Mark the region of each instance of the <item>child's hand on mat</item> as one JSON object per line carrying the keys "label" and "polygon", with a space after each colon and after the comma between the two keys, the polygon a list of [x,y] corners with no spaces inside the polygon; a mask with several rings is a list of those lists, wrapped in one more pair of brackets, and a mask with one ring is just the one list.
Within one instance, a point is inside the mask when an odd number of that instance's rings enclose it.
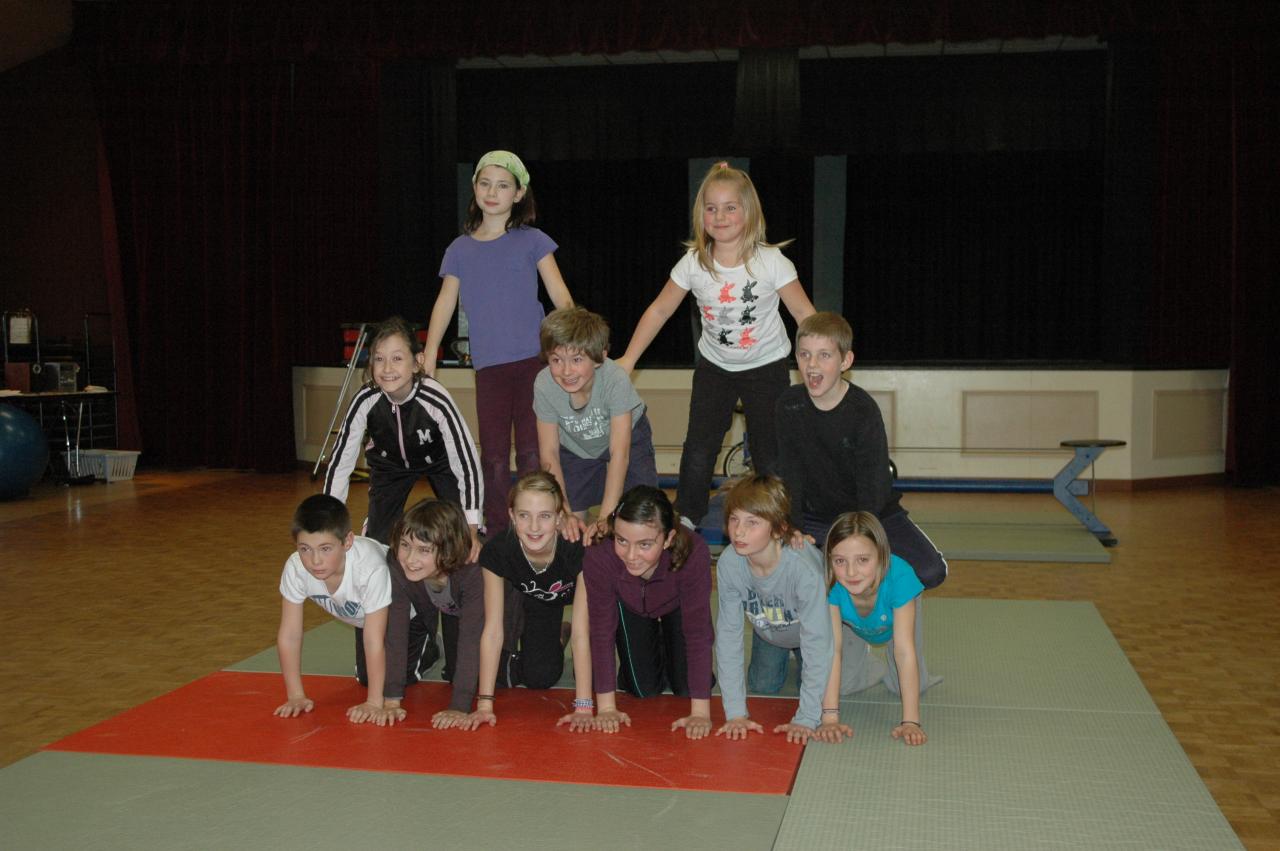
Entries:
{"label": "child's hand on mat", "polygon": [[703,738],[709,735],[712,729],[711,717],[699,715],[690,715],[677,719],[671,726],[672,731],[683,728],[688,739],[695,740]]}
{"label": "child's hand on mat", "polygon": [[471,731],[477,729],[483,725],[495,726],[497,718],[495,713],[490,710],[477,709],[466,716],[466,718],[457,725],[459,729]]}
{"label": "child's hand on mat", "polygon": [[743,716],[727,720],[725,724],[714,734],[718,736],[724,735],[727,740],[743,740],[747,739],[751,731],[763,734],[764,730],[763,726],[747,717]]}
{"label": "child's hand on mat", "polygon": [[381,726],[395,723],[394,715],[382,707],[366,702],[347,709],[347,718],[355,723],[362,723],[371,722]]}
{"label": "child's hand on mat", "polygon": [[393,722],[404,721],[407,717],[407,712],[402,706],[399,700],[384,699],[383,710],[395,717]]}
{"label": "child's hand on mat", "polygon": [[557,726],[568,725],[571,732],[589,732],[595,728],[595,717],[591,709],[577,710],[561,717],[557,722]]}
{"label": "child's hand on mat", "polygon": [[627,713],[615,709],[611,710],[602,710],[597,714],[594,725],[596,730],[608,733],[615,733],[619,731],[621,725],[631,726],[631,719]]}
{"label": "child's hand on mat", "polygon": [[453,728],[468,729],[469,714],[458,710],[447,709],[436,712],[432,717],[431,722],[433,728],[442,730]]}
{"label": "child's hand on mat", "polygon": [[379,726],[393,726],[398,722],[405,720],[407,713],[404,709],[398,707],[392,707],[384,706],[373,714],[368,721]]}
{"label": "child's hand on mat", "polygon": [[773,729],[775,733],[785,733],[787,742],[803,744],[814,734],[815,730],[800,724],[788,723],[779,725]]}
{"label": "child's hand on mat", "polygon": [[891,736],[896,739],[900,739],[906,744],[912,746],[922,745],[927,742],[927,737],[921,726],[918,723],[903,721],[892,730]]}
{"label": "child's hand on mat", "polygon": [[314,703],[311,699],[304,697],[291,698],[283,704],[276,708],[273,714],[280,717],[296,717],[302,714],[311,712],[314,708]]}
{"label": "child's hand on mat", "polygon": [[854,734],[852,727],[837,721],[823,722],[813,733],[812,738],[818,741],[835,744],[839,744],[846,738],[852,738]]}

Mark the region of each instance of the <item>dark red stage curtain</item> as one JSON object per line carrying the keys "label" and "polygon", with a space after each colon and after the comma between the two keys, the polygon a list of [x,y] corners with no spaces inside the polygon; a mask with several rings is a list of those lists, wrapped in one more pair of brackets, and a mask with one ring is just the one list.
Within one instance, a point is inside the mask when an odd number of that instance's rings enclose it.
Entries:
{"label": "dark red stage curtain", "polygon": [[1127,31],[1202,30],[1229,24],[1237,9],[1264,9],[1270,0],[1164,0],[1155,3],[1130,0],[894,0],[808,0],[786,4],[772,0],[560,0],[548,3],[450,0],[120,0],[101,15],[106,24],[100,43],[106,53],[130,61],[174,58],[189,64],[316,58],[335,59],[590,53],[725,48],[792,48],[810,45],[947,41],[1104,35]]}
{"label": "dark red stage curtain", "polygon": [[339,323],[368,315],[381,301],[376,279],[377,73],[371,62],[341,64],[322,63],[105,65],[98,80],[100,117],[119,218],[122,275],[133,349],[139,420],[150,463],[175,466],[214,466],[280,471],[295,467],[290,367],[295,363],[340,362]]}

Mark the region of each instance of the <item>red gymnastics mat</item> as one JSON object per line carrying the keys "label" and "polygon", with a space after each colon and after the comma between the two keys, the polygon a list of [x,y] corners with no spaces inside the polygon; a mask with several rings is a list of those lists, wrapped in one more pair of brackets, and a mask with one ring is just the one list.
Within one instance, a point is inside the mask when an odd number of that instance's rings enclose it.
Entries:
{"label": "red gymnastics mat", "polygon": [[[471,732],[432,729],[430,714],[448,706],[450,687],[443,683],[420,683],[410,688],[404,705],[410,717],[393,727],[353,724],[344,717],[346,709],[363,701],[366,692],[350,677],[304,676],[307,694],[317,703],[314,712],[286,720],[271,715],[284,696],[280,674],[223,671],[206,677],[48,746],[47,750],[166,757],[602,785],[782,795],[788,794],[804,749],[771,732],[734,743],[713,735],[694,742],[669,729],[672,721],[688,713],[689,699],[664,696],[638,700],[619,694],[619,708],[631,715],[633,725],[616,734],[570,732],[554,722],[571,709],[572,691],[508,689],[497,692],[498,725]],[[768,730],[789,720],[796,708],[795,699],[750,699],[749,712]],[[719,698],[713,698],[713,719],[721,724]]]}

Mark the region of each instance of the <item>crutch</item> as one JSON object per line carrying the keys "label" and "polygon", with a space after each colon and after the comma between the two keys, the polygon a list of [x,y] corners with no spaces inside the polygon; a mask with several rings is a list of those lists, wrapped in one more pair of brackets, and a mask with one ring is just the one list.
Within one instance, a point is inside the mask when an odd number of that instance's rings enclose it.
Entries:
{"label": "crutch", "polygon": [[317,461],[311,473],[311,480],[316,481],[321,466],[325,463],[329,447],[330,440],[335,436],[334,428],[343,408],[352,377],[357,369],[358,361],[368,336],[367,323],[361,323],[344,379]]}

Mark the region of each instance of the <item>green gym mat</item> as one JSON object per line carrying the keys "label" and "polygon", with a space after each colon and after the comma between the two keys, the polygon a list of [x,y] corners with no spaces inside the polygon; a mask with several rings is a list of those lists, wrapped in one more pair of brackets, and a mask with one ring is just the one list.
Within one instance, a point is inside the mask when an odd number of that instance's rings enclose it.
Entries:
{"label": "green gym mat", "polygon": [[[713,838],[715,847],[810,849],[870,847],[913,849],[1134,848],[1238,849],[1242,847],[1092,603],[927,598],[924,607],[925,655],[930,672],[946,677],[922,699],[922,720],[931,740],[921,748],[907,748],[887,736],[900,715],[900,701],[881,685],[842,700],[842,719],[856,728],[856,738],[837,746],[808,745],[790,798],[663,791],[47,752],[0,770],[0,823],[12,847],[350,847],[353,843],[438,843],[448,847],[652,847],[680,835]],[[332,621],[306,634],[304,671],[350,676],[353,649],[351,628]],[[232,666],[235,670],[278,671],[271,650]],[[331,801],[342,801],[340,813],[370,814],[376,826],[333,818]],[[608,838],[575,834],[585,811],[596,830],[607,824]]]}
{"label": "green gym mat", "polygon": [[788,799],[784,796],[659,790],[292,767],[225,762],[52,752],[43,752],[0,770],[0,816],[6,848],[182,849],[239,848],[251,849],[458,848],[583,849],[587,848],[646,849],[674,836],[704,836],[738,849],[770,849]]}
{"label": "green gym mat", "polygon": [[855,728],[855,738],[837,746],[808,746],[776,846],[781,849],[853,847],[920,849],[1124,848],[1237,849],[1242,847],[1093,604],[1078,602],[929,599],[925,601],[925,659],[930,672],[946,677],[922,699],[922,722],[931,739],[923,746],[910,749],[888,736],[901,714],[900,700],[881,685],[842,700],[842,720]]}
{"label": "green gym mat", "polygon": [[999,512],[943,511],[930,509],[910,512],[911,516],[948,560],[1090,563],[1110,564],[1110,554],[1097,538],[1064,509],[1056,512]]}

